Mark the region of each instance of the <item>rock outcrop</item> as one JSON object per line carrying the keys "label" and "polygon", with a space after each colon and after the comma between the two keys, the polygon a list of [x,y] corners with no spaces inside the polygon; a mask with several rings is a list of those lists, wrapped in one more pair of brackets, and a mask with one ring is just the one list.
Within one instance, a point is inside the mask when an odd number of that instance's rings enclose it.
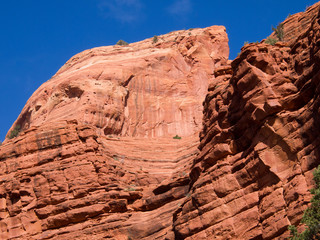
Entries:
{"label": "rock outcrop", "polygon": [[93,125],[104,135],[115,134],[123,136],[159,137],[175,135],[188,136],[201,131],[202,113],[202,102],[207,91],[209,79],[213,78],[212,74],[215,67],[225,63],[229,55],[228,40],[225,28],[218,26],[208,28],[174,32],[158,37],[157,43],[151,39],[125,46],[115,46],[101,47],[88,50],[74,56],[47,82],[42,85],[30,98],[13,126],[19,125],[23,130],[50,122],[76,119],[80,123]]}
{"label": "rock outcrop", "polygon": [[[317,15],[319,10],[320,2],[317,3],[307,8],[305,12],[302,12],[291,15],[288,16],[283,23],[284,31],[284,41],[288,43],[287,44],[291,46],[292,45],[297,41],[298,37],[309,31],[312,26],[314,20]],[[276,38],[275,34],[270,35],[274,38]]]}
{"label": "rock outcrop", "polygon": [[164,239],[168,240],[193,239],[282,239],[288,237],[288,225],[298,225],[311,197],[309,190],[312,186],[312,170],[320,164],[320,111],[320,16],[319,3],[308,8],[306,12],[293,15],[284,22],[284,41],[271,46],[264,43],[245,44],[240,54],[232,63],[227,60],[228,55],[227,36],[223,26],[175,32],[158,37],[158,42],[150,39],[127,46],[102,47],[85,51],[71,58],[51,80],[41,86],[30,99],[11,129],[19,125],[23,130],[17,138],[6,140],[0,149],[0,238],[5,239]]}
{"label": "rock outcrop", "polygon": [[[150,39],[125,46],[113,46],[97,48],[85,51],[71,58],[57,73],[52,79],[42,85],[31,97],[9,132],[19,125],[21,129],[20,135],[13,139],[6,139],[0,149],[0,214],[1,222],[0,239],[66,239],[70,238],[87,239],[174,239],[175,235],[172,229],[172,216],[188,193],[190,180],[188,176],[192,162],[199,152],[198,148],[198,134],[202,127],[202,103],[206,95],[209,81],[214,78],[214,69],[226,64],[228,57],[228,38],[224,27],[214,26],[209,28],[174,32],[158,37],[158,43]],[[182,139],[173,139],[176,135]]]}
{"label": "rock outcrop", "polygon": [[[320,80],[320,25],[319,4],[315,4],[306,14],[297,15],[310,20],[305,30],[294,36],[295,41],[284,43],[280,42],[273,46],[262,43],[245,44],[240,55],[228,66],[216,70],[217,77],[209,86],[209,92],[204,103],[204,127],[201,133],[200,153],[194,161],[190,176],[191,180],[189,195],[174,216],[174,231],[178,239],[282,239],[288,237],[288,225],[298,225],[304,210],[310,200],[309,190],[312,186],[312,170],[320,164],[320,140],[319,136],[320,126],[319,98]],[[284,29],[290,29],[292,23],[285,20]],[[314,15],[306,17],[311,10]]]}

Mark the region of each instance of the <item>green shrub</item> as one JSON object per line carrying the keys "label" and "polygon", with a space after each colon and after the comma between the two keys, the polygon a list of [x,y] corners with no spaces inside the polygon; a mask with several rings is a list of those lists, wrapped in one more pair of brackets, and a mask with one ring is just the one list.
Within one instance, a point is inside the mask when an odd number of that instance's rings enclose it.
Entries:
{"label": "green shrub", "polygon": [[18,136],[20,132],[20,129],[21,131],[20,125],[16,125],[15,127],[10,133],[8,137],[10,139],[12,139]]}
{"label": "green shrub", "polygon": [[272,27],[272,29],[275,33],[275,34],[279,41],[283,41],[284,37],[284,28],[283,23],[281,23],[275,28]]}
{"label": "green shrub", "polygon": [[177,135],[172,138],[174,139],[181,139],[181,137]]}
{"label": "green shrub", "polygon": [[116,45],[125,46],[129,44],[127,42],[123,40],[119,40],[116,44]]}
{"label": "green shrub", "polygon": [[153,38],[153,43],[157,43],[158,41],[158,36],[156,34]]}
{"label": "green shrub", "polygon": [[245,41],[244,44],[245,45],[249,44],[249,42],[247,41]]}
{"label": "green shrub", "polygon": [[265,41],[266,44],[275,45],[276,42],[278,42],[278,40],[270,37],[268,37]]}
{"label": "green shrub", "polygon": [[296,227],[292,225],[287,228],[290,230],[291,235],[290,235],[289,239],[294,240],[320,239],[320,164],[315,170],[313,173],[314,177],[313,178],[315,182],[315,188],[311,189],[311,191],[310,191],[313,196],[311,200],[311,204],[309,208],[306,209],[302,218],[301,222],[305,224],[306,226],[305,230],[301,233],[298,233],[297,229]]}

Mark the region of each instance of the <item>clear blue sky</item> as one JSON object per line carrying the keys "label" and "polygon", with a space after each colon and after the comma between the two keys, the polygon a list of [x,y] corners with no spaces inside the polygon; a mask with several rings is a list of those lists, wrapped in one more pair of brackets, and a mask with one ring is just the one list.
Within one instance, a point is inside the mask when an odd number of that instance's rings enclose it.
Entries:
{"label": "clear blue sky", "polygon": [[271,33],[271,26],[275,26],[290,14],[303,11],[317,0],[272,0],[266,1],[254,0],[232,1],[198,0],[61,0],[11,0],[9,1],[1,1],[0,16],[1,35],[0,42],[0,64],[1,68],[0,75],[1,86],[0,103],[0,140],[4,139],[8,130],[19,114],[28,99],[39,86],[46,81],[72,56],[86,49],[100,46],[113,45],[120,39],[130,42],[134,42],[175,30],[222,25],[226,26],[229,37],[230,51],[230,60],[235,57],[245,41],[259,41]]}

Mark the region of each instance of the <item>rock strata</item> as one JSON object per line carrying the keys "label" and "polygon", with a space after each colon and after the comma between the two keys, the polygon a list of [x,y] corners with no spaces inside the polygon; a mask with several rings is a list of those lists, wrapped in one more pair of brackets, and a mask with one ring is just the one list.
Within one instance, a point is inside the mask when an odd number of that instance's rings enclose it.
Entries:
{"label": "rock strata", "polygon": [[174,136],[177,134],[181,136],[188,136],[199,132],[201,128],[202,116],[202,102],[207,91],[209,79],[213,78],[213,70],[227,61],[229,52],[228,40],[225,28],[221,26],[214,26],[208,28],[174,32],[158,37],[159,41],[155,43],[150,39],[124,46],[110,46],[91,49],[78,54],[73,57],[47,82],[42,85],[32,96],[28,101],[11,130],[18,124],[23,130],[46,123],[62,120],[70,120],[77,119],[78,123],[90,124],[94,126],[104,135],[115,134],[123,136],[150,137]]}
{"label": "rock strata", "polygon": [[[320,164],[319,159],[320,154],[319,93],[320,81],[319,50],[320,26],[319,3],[308,9],[307,13],[301,14],[302,19],[310,19],[307,30],[299,35],[295,35],[295,41],[280,42],[273,46],[262,43],[254,43],[244,46],[239,56],[228,66],[215,70],[217,77],[209,85],[209,90],[204,103],[204,112],[203,129],[200,135],[201,141],[199,146],[200,154],[195,158],[190,175],[190,198],[186,198],[180,208],[174,215],[174,231],[177,239],[283,239],[289,236],[288,225],[298,225],[304,211],[310,200],[309,190],[312,186],[312,170]],[[284,29],[289,29],[291,23],[285,20]]]}
{"label": "rock strata", "polygon": [[272,46],[264,43],[247,43],[234,61],[228,61],[227,35],[224,27],[215,26],[209,28],[174,32],[158,37],[157,43],[150,39],[127,46],[111,46],[87,50],[71,58],[52,79],[41,86],[29,100],[11,129],[19,125],[22,130],[17,138],[6,139],[0,149],[0,239],[7,239],[149,239],[181,240],[204,239],[283,239],[289,236],[288,225],[298,225],[311,197],[309,190],[312,186],[312,171],[319,164],[320,148],[320,97],[320,16],[319,3],[308,8],[306,12],[293,15],[284,22],[285,40]]}
{"label": "rock strata", "polygon": [[0,197],[1,239],[150,239],[174,239],[175,235],[172,229],[172,215],[180,206],[182,201],[188,194],[190,180],[188,176],[193,159],[198,155],[198,134],[202,127],[202,103],[206,95],[209,81],[214,78],[214,69],[226,64],[228,57],[228,38],[224,27],[214,26],[208,28],[174,32],[159,37],[157,44],[150,39],[124,46],[113,46],[97,48],[85,51],[73,57],[47,82],[36,91],[29,100],[9,132],[18,125],[22,128],[18,137],[6,140],[0,148]]}

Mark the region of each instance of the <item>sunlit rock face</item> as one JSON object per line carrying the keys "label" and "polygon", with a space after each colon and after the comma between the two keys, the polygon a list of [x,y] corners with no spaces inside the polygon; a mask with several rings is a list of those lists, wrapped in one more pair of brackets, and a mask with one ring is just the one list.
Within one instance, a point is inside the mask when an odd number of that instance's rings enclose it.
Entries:
{"label": "sunlit rock face", "polygon": [[[186,198],[174,216],[174,231],[178,239],[284,239],[289,236],[288,225],[298,225],[311,197],[309,191],[312,186],[312,170],[320,164],[320,140],[319,136],[320,126],[319,98],[320,78],[320,26],[319,3],[307,9],[306,13],[294,15],[284,22],[285,42],[280,42],[273,46],[263,43],[252,43],[244,46],[240,54],[230,65],[215,70],[216,77],[209,85],[208,94],[204,103],[203,128],[201,133],[200,154],[195,158],[190,175],[190,198]],[[296,26],[300,31],[294,31]]]}
{"label": "sunlit rock face", "polygon": [[71,120],[76,119],[79,123],[90,124],[98,128],[102,135],[115,134],[123,136],[156,137],[181,135],[186,136],[194,134],[200,131],[202,124],[202,103],[206,94],[209,80],[214,78],[213,73],[214,69],[227,61],[229,52],[227,35],[224,26],[214,26],[208,28],[174,32],[165,35],[159,36],[157,41],[150,39],[124,46],[113,46],[103,47],[87,50],[73,57],[54,75],[52,79],[42,85],[31,97],[24,108],[16,123],[25,130],[33,126],[39,126],[43,124],[60,120]]}
{"label": "sunlit rock face", "polygon": [[227,62],[228,54],[228,38],[224,27],[214,26],[208,28],[174,32],[158,37],[157,43],[151,39],[125,46],[113,46],[97,48],[85,51],[71,58],[49,81],[45,83],[32,95],[8,134],[18,125],[22,127],[19,136],[12,139],[7,138],[0,149],[0,239],[138,239],[175,239],[175,234],[172,229],[173,214],[181,205],[181,200],[188,195],[189,174],[192,161],[198,153],[199,133],[202,127],[202,103],[206,95],[209,81],[214,78],[214,70]]}
{"label": "sunlit rock face", "polygon": [[312,186],[312,171],[319,164],[320,128],[319,96],[320,82],[320,28],[319,3],[302,13],[296,14],[284,21],[284,41],[272,46],[262,42],[245,45],[237,58],[233,62],[228,61],[228,39],[224,27],[216,26],[208,28],[174,32],[158,37],[157,41],[150,39],[124,46],[101,47],[85,51],[71,58],[52,79],[45,83],[33,94],[9,132],[19,124],[22,130],[17,138],[6,139],[0,149],[0,239],[144,239],[186,240],[199,239],[281,239],[290,236],[287,229],[290,224],[298,225],[311,197],[309,190]]}

